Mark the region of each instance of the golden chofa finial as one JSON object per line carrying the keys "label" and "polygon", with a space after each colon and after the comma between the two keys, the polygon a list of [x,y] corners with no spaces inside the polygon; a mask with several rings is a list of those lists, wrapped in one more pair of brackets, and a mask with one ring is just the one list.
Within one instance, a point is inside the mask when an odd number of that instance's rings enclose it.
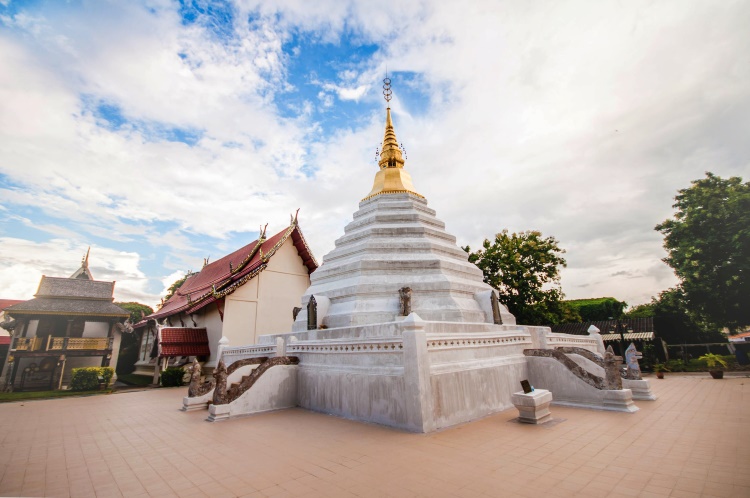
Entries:
{"label": "golden chofa finial", "polygon": [[391,81],[387,76],[383,81],[383,94],[387,103],[385,132],[380,157],[378,164],[380,169],[376,174],[371,192],[362,200],[367,200],[378,195],[385,194],[410,193],[423,199],[415,190],[408,172],[404,170],[405,161],[395,133],[389,103],[392,98]]}

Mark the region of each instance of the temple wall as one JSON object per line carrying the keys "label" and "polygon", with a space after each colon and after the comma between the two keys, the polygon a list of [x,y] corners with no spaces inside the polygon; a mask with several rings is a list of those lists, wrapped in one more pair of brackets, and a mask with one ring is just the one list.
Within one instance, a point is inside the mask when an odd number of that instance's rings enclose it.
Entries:
{"label": "temple wall", "polygon": [[107,337],[109,331],[110,325],[108,322],[103,322],[85,321],[82,337]]}
{"label": "temple wall", "polygon": [[[218,361],[218,343],[222,336],[223,327],[223,323],[219,312],[215,305],[210,305],[205,308],[200,320],[196,320],[197,327],[206,327],[210,351],[211,353],[207,363],[203,366],[208,367],[214,367]],[[226,304],[225,311],[226,313]]]}
{"label": "temple wall", "polygon": [[492,332],[453,334],[427,334],[426,338],[432,394],[434,425],[438,429],[477,419],[511,407],[511,394],[519,390],[520,382],[528,376],[526,359],[522,350],[531,347],[531,337],[522,327],[518,329]]}
{"label": "temple wall", "polygon": [[260,334],[290,331],[293,321],[292,309],[299,304],[300,298],[310,284],[308,270],[294,247],[291,237],[282,245],[268,263],[268,267],[256,277],[226,298],[222,334],[229,339],[230,345],[240,345],[255,344]]}
{"label": "temple wall", "polygon": [[38,327],[39,321],[40,320],[30,320],[27,326],[26,335],[24,336],[29,337],[36,337],[36,332]]}

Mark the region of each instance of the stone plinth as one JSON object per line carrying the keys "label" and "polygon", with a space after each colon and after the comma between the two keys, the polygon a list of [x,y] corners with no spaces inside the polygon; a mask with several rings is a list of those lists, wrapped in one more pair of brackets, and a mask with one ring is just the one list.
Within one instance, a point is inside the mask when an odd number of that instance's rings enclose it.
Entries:
{"label": "stone plinth", "polygon": [[511,398],[512,402],[519,411],[519,422],[534,424],[540,424],[551,420],[551,415],[549,406],[553,399],[551,391],[543,389],[537,389],[530,393],[519,392],[513,393]]}
{"label": "stone plinth", "polygon": [[645,379],[635,380],[623,379],[623,388],[632,390],[632,398],[635,400],[642,400],[653,401],[657,399],[657,397],[651,390],[649,381]]}

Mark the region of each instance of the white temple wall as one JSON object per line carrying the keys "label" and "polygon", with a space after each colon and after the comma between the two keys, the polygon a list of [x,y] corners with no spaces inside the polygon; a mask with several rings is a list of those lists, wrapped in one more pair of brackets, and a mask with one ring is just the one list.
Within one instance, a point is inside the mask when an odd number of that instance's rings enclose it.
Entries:
{"label": "white temple wall", "polygon": [[[26,337],[36,337],[37,327],[38,329],[39,320],[30,320],[27,326],[26,335]],[[17,331],[15,332],[21,332],[19,331],[21,330]]]}
{"label": "white temple wall", "polygon": [[223,328],[218,329],[220,332],[215,340],[211,336],[210,341],[213,344],[217,344],[222,335],[226,336],[230,345],[238,345],[253,344],[255,337],[255,327],[257,318],[258,306],[258,301],[249,301],[233,298],[233,294],[226,297],[225,303]]}
{"label": "white temple wall", "polygon": [[461,368],[449,373],[435,374],[431,375],[431,384],[433,400],[433,416],[436,429],[448,427],[480,418],[512,407],[511,395],[521,389],[520,382],[528,377],[526,357],[512,356],[499,359],[494,365],[482,366],[478,363],[472,368]]}
{"label": "white temple wall", "polygon": [[404,404],[405,394],[403,351],[400,340],[355,340],[344,340],[336,344],[331,341],[307,341],[303,343],[292,342],[287,345],[287,354],[301,358],[297,378],[297,393],[298,405],[304,408],[347,418],[372,422],[407,429],[408,421]]}
{"label": "white temple wall", "polygon": [[268,267],[256,277],[225,298],[225,313],[223,327],[223,335],[229,339],[231,346],[256,344],[259,335],[286,332],[290,330],[293,322],[293,307],[299,306],[300,298],[309,285],[309,273],[293,244],[289,237],[268,262]]}
{"label": "white temple wall", "polygon": [[[196,321],[198,328],[206,328],[210,352],[209,358],[204,367],[209,368],[215,366],[218,361],[218,343],[222,336],[223,332],[223,323],[219,312],[215,304],[211,304],[202,309],[201,319]],[[225,314],[226,312],[226,302],[225,304]]]}
{"label": "white temple wall", "polygon": [[260,281],[259,296],[260,303],[256,334],[253,343],[257,342],[257,336],[264,334],[289,332],[294,321],[292,308],[300,306],[300,299],[310,284],[310,274],[294,246],[291,237],[284,243],[270,260],[267,268],[259,276]]}
{"label": "white temple wall", "polygon": [[84,329],[82,335],[83,338],[107,337],[110,327],[110,323],[106,322],[86,321],[84,325]]}
{"label": "white temple wall", "polygon": [[403,367],[367,368],[352,364],[346,365],[338,365],[334,368],[318,368],[307,366],[307,358],[304,365],[300,365],[298,372],[298,405],[303,408],[351,419],[381,424],[406,429],[408,424],[404,403],[405,397],[405,387]]}

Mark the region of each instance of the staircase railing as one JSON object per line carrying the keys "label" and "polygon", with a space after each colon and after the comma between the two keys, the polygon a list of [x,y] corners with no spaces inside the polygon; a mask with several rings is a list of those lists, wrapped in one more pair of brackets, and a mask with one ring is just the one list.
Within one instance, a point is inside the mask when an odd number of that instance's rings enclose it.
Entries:
{"label": "staircase railing", "polygon": [[[213,404],[218,405],[228,404],[237,399],[251,388],[264,373],[274,366],[285,365],[295,365],[299,363],[299,359],[296,357],[282,356],[278,357],[248,358],[234,362],[229,368],[225,367],[223,361],[220,361],[213,374],[215,379],[215,384],[213,400]],[[257,364],[260,365],[251,371],[249,375],[244,376],[239,383],[233,385],[227,390],[227,376],[243,366]]]}
{"label": "staircase railing", "polygon": [[600,390],[618,390],[622,389],[622,380],[619,374],[619,365],[623,358],[607,353],[605,354],[604,363],[605,376],[601,377],[590,373],[567,356],[566,353],[558,349],[528,349],[524,351],[524,356],[545,357],[554,359],[561,363],[577,377],[593,387]]}
{"label": "staircase railing", "polygon": [[566,354],[577,354],[593,362],[599,366],[604,368],[604,360],[601,356],[586,349],[578,347],[557,347],[556,350]]}

